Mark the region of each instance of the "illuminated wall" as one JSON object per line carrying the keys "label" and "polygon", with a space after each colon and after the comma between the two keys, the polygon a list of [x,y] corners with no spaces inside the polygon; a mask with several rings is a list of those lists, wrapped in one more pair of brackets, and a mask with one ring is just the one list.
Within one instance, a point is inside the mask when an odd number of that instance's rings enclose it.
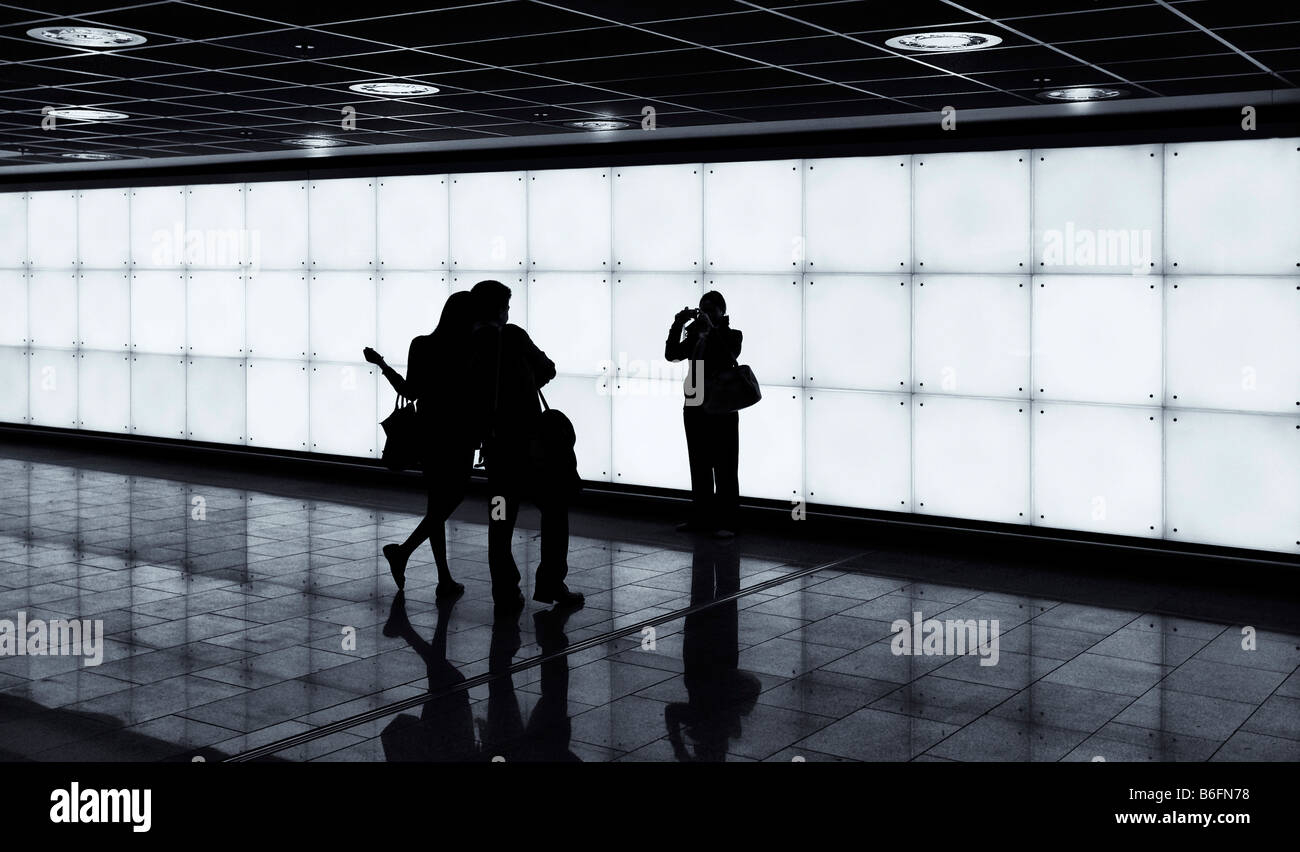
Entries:
{"label": "illuminated wall", "polygon": [[671,315],[709,288],[722,290],[765,399],[741,418],[741,488],[750,496],[1300,553],[1300,140],[1274,140],[580,169],[0,194],[0,421],[374,458],[393,392],[360,353],[372,344],[401,370],[411,336],[430,330],[448,293],[493,276],[513,289],[512,316],[559,365],[548,399],[575,420],[582,476],[590,480],[685,489],[689,485],[681,417],[680,366],[661,362]]}

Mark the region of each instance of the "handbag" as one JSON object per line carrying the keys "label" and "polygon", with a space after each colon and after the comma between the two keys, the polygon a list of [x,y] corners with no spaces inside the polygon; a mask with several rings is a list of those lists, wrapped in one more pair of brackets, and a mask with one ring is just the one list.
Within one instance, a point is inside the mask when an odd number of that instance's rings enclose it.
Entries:
{"label": "handbag", "polygon": [[539,486],[550,493],[567,500],[576,496],[582,490],[582,481],[577,471],[576,446],[576,432],[569,418],[562,412],[550,407],[539,388],[538,395],[544,409],[537,422],[536,433],[530,441],[529,450]]}
{"label": "handbag", "polygon": [[382,457],[385,464],[390,470],[399,471],[413,466],[419,459],[419,446],[420,428],[415,404],[399,395],[395,401],[394,409],[381,423],[386,436]]}
{"label": "handbag", "polygon": [[[536,388],[543,410],[526,445],[532,481],[539,491],[568,500],[580,493],[583,484],[577,472],[576,447],[576,432],[570,420],[563,412],[551,408],[541,390]],[[500,370],[504,329],[498,333],[496,374],[494,380],[492,411],[487,438],[479,458],[489,461],[485,450],[491,446],[495,433],[500,391]]]}
{"label": "handbag", "polygon": [[762,398],[759,383],[749,365],[735,365],[719,371],[711,380],[707,379],[703,405],[704,412],[711,414],[722,414],[738,411],[753,405]]}

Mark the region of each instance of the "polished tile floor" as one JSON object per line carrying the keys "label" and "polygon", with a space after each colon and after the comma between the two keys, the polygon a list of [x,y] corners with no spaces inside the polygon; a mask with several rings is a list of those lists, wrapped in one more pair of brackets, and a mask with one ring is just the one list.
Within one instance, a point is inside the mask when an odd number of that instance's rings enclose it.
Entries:
{"label": "polished tile floor", "polygon": [[[1182,585],[1060,575],[1051,568],[855,541],[817,543],[752,533],[731,544],[675,536],[660,522],[575,513],[569,585],[587,594],[587,607],[565,618],[532,604],[517,619],[493,620],[480,501],[470,499],[449,525],[451,568],[468,593],[453,605],[437,604],[427,549],[413,560],[405,595],[397,596],[378,548],[410,531],[421,497],[413,492],[231,471],[219,465],[173,464],[0,442],[0,620],[102,619],[103,664],[88,667],[79,656],[0,656],[0,760],[218,760],[255,750],[277,760],[815,761],[1300,760],[1300,640],[1292,606],[1194,591]],[[918,613],[944,623],[997,625],[996,658],[945,645],[932,654],[896,654],[891,623]],[[527,593],[536,561],[537,541],[526,515],[514,542]]]}

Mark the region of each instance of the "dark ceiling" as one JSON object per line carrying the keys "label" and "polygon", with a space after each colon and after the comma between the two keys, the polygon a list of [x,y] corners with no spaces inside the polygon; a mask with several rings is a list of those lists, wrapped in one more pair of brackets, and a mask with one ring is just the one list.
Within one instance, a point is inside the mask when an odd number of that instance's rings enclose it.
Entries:
{"label": "dark ceiling", "polygon": [[[0,3],[0,166],[67,162],[64,152],[103,152],[133,159],[288,151],[285,138],[333,136],[354,147],[588,132],[565,126],[567,120],[614,117],[640,122],[644,106],[654,107],[658,128],[709,127],[761,122],[1035,105],[1044,86],[1121,85],[1137,98],[1300,88],[1300,4],[1290,0],[1054,0],[1045,4],[1015,0],[841,0],[793,3],[788,0],[685,0],[679,3],[611,0],[331,3],[224,0],[220,7],[192,2],[123,3],[98,0],[51,0],[27,6]],[[144,35],[148,43],[124,49],[79,49],[38,42],[25,34],[32,27],[56,24],[106,27]],[[885,47],[886,38],[913,32],[953,29],[998,35],[1001,45],[971,52],[916,53]],[[396,79],[439,86],[439,94],[415,98],[381,98],[348,91],[353,82]],[[90,107],[125,112],[130,118],[101,124],[61,120],[53,131],[41,129],[42,107]],[[356,109],[356,129],[340,129],[344,106]]]}

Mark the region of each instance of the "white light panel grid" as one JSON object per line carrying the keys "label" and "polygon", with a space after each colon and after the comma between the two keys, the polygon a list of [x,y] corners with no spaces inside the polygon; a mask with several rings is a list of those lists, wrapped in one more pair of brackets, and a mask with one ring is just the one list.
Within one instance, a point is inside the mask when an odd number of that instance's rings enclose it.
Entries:
{"label": "white light panel grid", "polygon": [[95,350],[126,352],[130,349],[131,328],[130,301],[130,273],[124,271],[89,270],[79,273],[77,297],[79,346]]}
{"label": "white light panel grid", "polygon": [[711,288],[722,290],[766,397],[741,415],[741,493],[753,498],[937,515],[1270,550],[1297,548],[1296,402],[1300,402],[1300,207],[1296,192],[1300,139],[983,152],[0,193],[0,421],[376,458],[393,392],[360,354],[374,345],[401,371],[411,337],[432,331],[448,294],[492,277],[512,288],[511,322],[526,328],[560,368],[547,397],[577,425],[580,472],[589,480],[685,490],[690,486],[681,415],[683,367],[661,357],[672,315]]}
{"label": "white light panel grid", "polygon": [[802,222],[802,187],[801,162],[796,159],[739,163],[720,163],[705,165],[704,217],[706,265],[707,272],[802,272],[805,252]]}
{"label": "white light panel grid", "polygon": [[452,175],[450,191],[450,251],[452,268],[459,270],[523,269],[526,259],[527,225],[527,188],[523,171]]}
{"label": "white light panel grid", "polygon": [[765,385],[761,387],[763,398],[760,404],[764,406],[762,417],[746,417],[743,411],[739,435],[739,480],[741,493],[767,499],[790,502],[804,498],[803,448],[803,404],[801,387]]}
{"label": "white light panel grid", "polygon": [[187,352],[193,355],[210,356],[243,357],[245,345],[245,281],[239,270],[193,270],[187,276]]}
{"label": "white light panel grid", "polygon": [[920,392],[1003,397],[1029,396],[1031,290],[1029,276],[994,276],[918,275],[914,277],[913,361],[916,387]]}
{"label": "white light panel grid", "polygon": [[1167,539],[1295,553],[1300,552],[1300,418],[1289,416],[1263,416],[1212,412],[1165,410],[1166,460]]}
{"label": "white light panel grid", "polygon": [[375,420],[377,388],[375,370],[367,366],[318,362],[309,366],[309,429],[311,450],[318,453],[377,458]]}
{"label": "white light panel grid", "polygon": [[1013,273],[1030,271],[1030,150],[916,155],[913,159],[913,230],[916,273]]}
{"label": "white light panel grid", "polygon": [[1300,277],[1169,277],[1167,287],[1167,343],[1166,348],[1167,406],[1289,413],[1300,411]]}
{"label": "white light panel grid", "polygon": [[9,269],[21,268],[28,263],[27,216],[27,193],[11,192],[0,194],[0,222],[5,226],[0,228],[0,268]]}
{"label": "white light panel grid", "polygon": [[448,188],[446,175],[417,175],[380,178],[376,190],[377,253],[380,269],[386,271],[409,270],[441,270],[447,268],[449,247]]}
{"label": "white light panel grid", "polygon": [[528,259],[533,269],[546,271],[563,270],[606,270],[610,268],[611,234],[611,194],[609,169],[573,169],[530,172],[528,186]]}
{"label": "white light panel grid", "polygon": [[1135,275],[1158,274],[1163,268],[1163,209],[1161,188],[1164,164],[1160,145],[1077,148],[1033,151],[1033,270],[1049,274],[1091,274],[1119,273]]}
{"label": "white light panel grid", "polygon": [[1033,318],[1032,387],[1035,395],[1060,400],[1148,405],[1158,404],[1162,396],[1162,314],[1164,287],[1161,277],[1046,275],[1033,277]]}
{"label": "white light panel grid", "polygon": [[189,236],[186,230],[186,198],[184,187],[165,186],[132,189],[130,203],[130,250],[132,265],[137,268],[179,268],[185,264]]}
{"label": "white light panel grid", "polygon": [[130,198],[128,189],[114,188],[82,191],[78,193],[77,216],[78,261],[83,268],[100,269],[124,269],[130,263]]}
{"label": "white light panel grid", "polygon": [[260,261],[260,239],[254,239],[246,228],[245,213],[245,186],[240,183],[191,186],[186,189],[186,242],[185,263],[194,268],[229,268]]}
{"label": "white light panel grid", "polygon": [[1160,408],[1036,402],[1033,409],[1033,524],[1044,526],[1141,537],[1159,537],[1162,533],[1162,425]]}
{"label": "white light panel grid", "polygon": [[1205,143],[1182,143],[1165,145],[1166,209],[1169,273],[1184,275],[1256,274],[1261,275],[1295,274],[1300,267],[1300,190],[1300,141],[1293,139],[1264,139]]}
{"label": "white light panel grid", "polygon": [[848,272],[906,273],[911,271],[911,177],[911,156],[810,159],[805,166],[804,228],[808,272]]}
{"label": "white light panel grid", "polygon": [[280,358],[308,360],[308,328],[309,320],[307,275],[297,271],[265,271],[251,273],[246,280],[246,347],[251,356],[263,358]]}
{"label": "white light panel grid", "polygon": [[0,346],[25,346],[28,340],[28,281],[26,273],[21,269],[0,269],[0,304],[5,305],[5,310],[0,312]]}
{"label": "white light panel grid", "polygon": [[375,264],[376,240],[375,179],[366,178],[311,181],[309,188],[309,229],[310,267],[314,270],[358,270],[373,271]]}
{"label": "white light panel grid", "polygon": [[130,433],[130,379],[131,373],[130,354],[124,351],[114,352],[85,351],[78,353],[78,428],[93,431],[124,434]]}
{"label": "white light panel grid", "polygon": [[803,347],[808,386],[883,391],[904,391],[908,389],[911,375],[911,276],[904,274],[873,276],[860,276],[817,273],[805,277]]}
{"label": "white light panel grid", "polygon": [[430,334],[436,327],[449,294],[449,286],[445,273],[429,271],[425,272],[385,272],[380,275],[377,286],[377,335],[374,347],[392,363],[406,362],[410,346],[415,337]]}
{"label": "white light panel grid", "polygon": [[690,490],[690,480],[682,413],[682,386],[681,382],[664,379],[618,379],[612,387],[612,437],[613,483]]}
{"label": "white light panel grid", "polygon": [[309,377],[307,364],[299,361],[260,359],[249,359],[246,375],[246,405],[247,443],[251,446],[305,452],[308,448]]}
{"label": "white light panel grid", "polygon": [[[26,261],[29,266],[36,268],[72,268],[77,263],[77,192],[64,190],[29,192],[26,210],[26,228],[27,238]],[[6,223],[5,231],[11,224]],[[12,204],[9,209],[12,215]]]}
{"label": "white light panel grid", "polygon": [[149,354],[133,354],[131,362],[131,432],[135,435],[176,439],[184,438],[186,434],[186,382],[185,361],[178,351],[175,355]]}
{"label": "white light panel grid", "polygon": [[248,183],[245,192],[246,225],[249,232],[250,245],[255,240],[260,252],[255,267],[264,270],[306,269],[308,264],[308,210],[307,185],[304,180]]}
{"label": "white light panel grid", "polygon": [[686,362],[668,362],[665,358],[665,345],[674,315],[684,308],[697,306],[705,289],[699,276],[694,274],[645,274],[619,274],[614,277],[613,314],[613,359],[615,371],[621,376],[630,378],[683,380],[686,374]]}
{"label": "white light panel grid", "polygon": [[246,393],[244,360],[236,358],[192,357],[186,359],[186,385],[187,389],[186,410],[187,437],[194,441],[229,444],[244,444]]}
{"label": "white light panel grid", "polygon": [[375,342],[376,320],[376,283],[373,275],[364,271],[354,272],[314,272],[310,277],[309,300],[309,350],[313,359],[359,363],[363,362],[363,349]]}
{"label": "white light panel grid", "polygon": [[28,293],[28,324],[29,338],[33,346],[52,348],[72,348],[77,346],[78,335],[77,296],[77,273],[70,268],[66,270],[37,270],[30,275]]}
{"label": "white light panel grid", "polygon": [[703,258],[703,166],[698,164],[615,167],[613,179],[613,245],[614,267],[620,272],[700,272]]}
{"label": "white light panel grid", "polygon": [[176,271],[140,270],[132,273],[130,302],[132,350],[140,352],[181,354],[184,350],[186,333],[186,289],[185,274]]}
{"label": "white light panel grid", "polygon": [[558,374],[593,377],[610,375],[611,363],[611,289],[609,275],[603,274],[537,273],[530,278],[528,284],[528,331],[535,341],[555,364]]}
{"label": "white light panel grid", "polygon": [[809,503],[886,511],[909,511],[911,504],[911,421],[910,396],[903,393],[861,393],[820,388],[806,393],[805,412],[805,453],[807,497]]}
{"label": "white light panel grid", "polygon": [[28,406],[30,357],[26,349],[10,346],[0,346],[0,422],[22,424],[28,422]]}
{"label": "white light panel grid", "polygon": [[1029,462],[1030,416],[1029,401],[915,395],[913,399],[912,443],[915,510],[919,513],[1006,523],[1027,523],[1031,511]]}
{"label": "white light panel grid", "polygon": [[32,424],[69,429],[78,426],[77,410],[78,406],[78,352],[69,350],[35,349],[30,353],[28,394],[29,404],[29,419]]}

